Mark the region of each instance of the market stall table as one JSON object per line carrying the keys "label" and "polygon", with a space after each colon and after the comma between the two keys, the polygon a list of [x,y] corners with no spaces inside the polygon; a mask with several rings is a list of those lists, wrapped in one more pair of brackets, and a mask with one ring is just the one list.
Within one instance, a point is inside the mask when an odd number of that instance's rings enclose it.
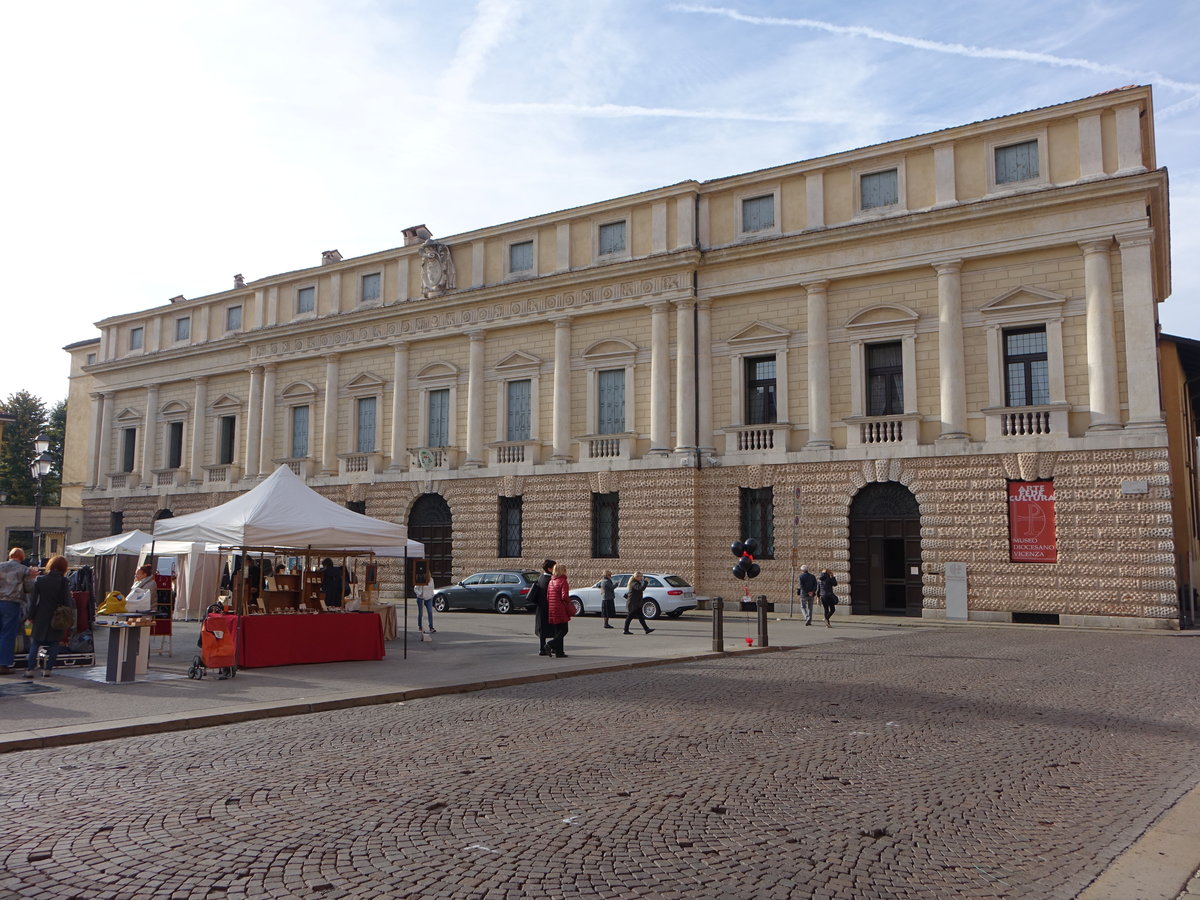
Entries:
{"label": "market stall table", "polygon": [[375,613],[341,613],[262,615],[245,615],[240,617],[237,653],[239,667],[248,668],[358,660],[379,660],[385,658],[382,618]]}
{"label": "market stall table", "polygon": [[149,637],[152,620],[145,618],[122,621],[116,619],[109,621],[97,621],[95,626],[107,628],[109,634],[106,665],[106,681],[112,683],[127,683],[135,681],[137,675],[144,675],[148,672]]}

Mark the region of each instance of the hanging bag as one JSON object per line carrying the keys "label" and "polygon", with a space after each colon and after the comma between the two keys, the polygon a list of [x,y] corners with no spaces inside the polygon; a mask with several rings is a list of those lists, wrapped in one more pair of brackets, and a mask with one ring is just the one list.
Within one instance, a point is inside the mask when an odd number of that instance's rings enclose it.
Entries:
{"label": "hanging bag", "polygon": [[73,604],[68,606],[64,604],[55,608],[50,624],[52,629],[58,631],[71,631],[75,627],[77,614]]}

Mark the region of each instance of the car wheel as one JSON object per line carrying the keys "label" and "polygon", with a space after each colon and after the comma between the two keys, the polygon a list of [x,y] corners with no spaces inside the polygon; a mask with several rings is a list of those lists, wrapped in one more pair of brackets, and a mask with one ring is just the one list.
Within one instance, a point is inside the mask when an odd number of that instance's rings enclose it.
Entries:
{"label": "car wheel", "polygon": [[433,598],[432,603],[433,609],[440,613],[448,611],[449,606],[446,598],[444,595],[438,594]]}
{"label": "car wheel", "polygon": [[494,607],[496,611],[502,614],[509,614],[512,610],[512,603],[510,598],[506,595],[498,595],[494,601]]}
{"label": "car wheel", "polygon": [[569,599],[573,609],[575,616],[583,616],[585,611],[583,603],[580,598],[572,595]]}
{"label": "car wheel", "polygon": [[643,616],[647,619],[655,619],[659,617],[661,613],[660,605],[654,599],[644,600],[642,608]]}
{"label": "car wheel", "polygon": [[674,619],[680,618],[684,610],[678,609],[670,612],[666,613],[667,617]]}

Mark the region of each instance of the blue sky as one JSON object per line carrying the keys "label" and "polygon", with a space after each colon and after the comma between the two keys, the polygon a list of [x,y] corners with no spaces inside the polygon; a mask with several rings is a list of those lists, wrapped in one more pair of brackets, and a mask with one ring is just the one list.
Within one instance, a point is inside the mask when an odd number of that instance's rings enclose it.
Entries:
{"label": "blue sky", "polygon": [[716,178],[1074,99],[1135,82],[1155,86],[1158,163],[1171,171],[1173,295],[1160,309],[1165,331],[1200,338],[1200,56],[1195,51],[1200,3],[1038,0],[773,2],[746,0],[725,5],[644,0],[446,0],[440,4],[375,0],[224,0],[99,3],[95,1],[10,5],[0,43],[7,126],[0,154],[6,176],[0,215],[8,321],[18,325],[0,359],[0,397],[25,388],[52,402],[67,395],[65,344],[96,335],[92,323],[103,317],[224,290],[237,272],[250,279],[318,264],[320,251],[337,247],[346,258],[401,245],[401,228],[424,222],[439,237],[690,179]]}

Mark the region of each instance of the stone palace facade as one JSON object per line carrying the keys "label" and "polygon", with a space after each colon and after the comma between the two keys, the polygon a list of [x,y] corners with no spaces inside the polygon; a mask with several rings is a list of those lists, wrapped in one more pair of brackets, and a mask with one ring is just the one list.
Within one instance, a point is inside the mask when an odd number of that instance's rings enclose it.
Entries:
{"label": "stone palace facade", "polygon": [[232,290],[103,318],[99,336],[74,344],[66,493],[82,504],[89,539],[218,504],[285,464],[326,495],[370,515],[403,523],[427,545],[438,584],[482,569],[534,567],[547,555],[567,563],[574,583],[592,583],[603,570],[679,572],[706,595],[738,596],[729,542],[753,535],[766,547],[752,592],[787,603],[798,564],[832,568],[852,613],[1168,627],[1178,623],[1180,591],[1191,582],[1195,527],[1177,533],[1196,486],[1173,482],[1160,372],[1156,305],[1170,294],[1167,175],[1155,162],[1151,89],[1135,85],[1085,99],[713,181],[689,182],[445,238],[413,226],[400,247],[350,259],[328,250],[316,267],[233,284]]}

